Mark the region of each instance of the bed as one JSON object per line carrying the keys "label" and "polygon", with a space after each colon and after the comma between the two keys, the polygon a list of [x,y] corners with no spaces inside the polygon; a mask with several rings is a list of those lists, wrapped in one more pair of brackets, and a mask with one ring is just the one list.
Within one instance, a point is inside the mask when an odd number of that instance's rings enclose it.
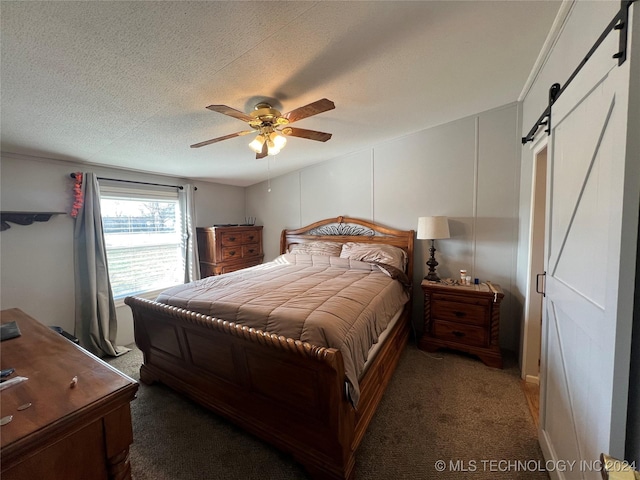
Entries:
{"label": "bed", "polygon": [[[266,264],[168,289],[154,301],[129,296],[125,301],[133,311],[135,340],[144,357],[139,377],[146,384],[160,382],[180,392],[289,454],[303,465],[312,478],[349,479],[353,477],[356,451],[381,399],[409,336],[414,232],[392,229],[360,219],[338,217],[320,221],[302,228],[282,231],[280,246],[281,256]],[[335,253],[317,252],[318,245],[338,246]],[[394,262],[398,250],[403,256],[403,262],[398,264],[388,261],[387,251]],[[363,340],[360,325],[367,325]],[[333,322],[344,336],[335,334]]]}

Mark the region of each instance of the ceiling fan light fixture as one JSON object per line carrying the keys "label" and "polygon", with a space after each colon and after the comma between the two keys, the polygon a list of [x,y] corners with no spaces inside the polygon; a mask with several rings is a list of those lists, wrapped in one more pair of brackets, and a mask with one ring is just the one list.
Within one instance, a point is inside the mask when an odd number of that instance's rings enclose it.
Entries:
{"label": "ceiling fan light fixture", "polygon": [[274,132],[270,134],[270,139],[271,141],[278,150],[280,150],[286,145],[287,141],[286,137],[277,133],[278,132]]}
{"label": "ceiling fan light fixture", "polygon": [[266,139],[265,138],[262,134],[258,134],[253,141],[249,143],[249,147],[256,153],[260,153],[262,151],[263,145]]}
{"label": "ceiling fan light fixture", "polygon": [[267,143],[267,147],[268,147],[267,151],[268,155],[274,156],[280,153],[281,149],[276,147],[271,140],[268,140]]}

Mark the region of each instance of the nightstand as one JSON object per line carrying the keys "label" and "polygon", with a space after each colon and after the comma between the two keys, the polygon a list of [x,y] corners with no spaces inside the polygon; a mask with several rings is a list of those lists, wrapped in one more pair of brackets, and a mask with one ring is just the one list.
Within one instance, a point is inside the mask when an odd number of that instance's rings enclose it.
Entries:
{"label": "nightstand", "polygon": [[466,352],[478,356],[486,365],[497,368],[502,368],[502,359],[499,342],[500,304],[504,295],[499,285],[486,283],[467,286],[451,286],[424,280],[421,284],[424,295],[424,332],[419,341],[419,348],[432,352],[444,347]]}

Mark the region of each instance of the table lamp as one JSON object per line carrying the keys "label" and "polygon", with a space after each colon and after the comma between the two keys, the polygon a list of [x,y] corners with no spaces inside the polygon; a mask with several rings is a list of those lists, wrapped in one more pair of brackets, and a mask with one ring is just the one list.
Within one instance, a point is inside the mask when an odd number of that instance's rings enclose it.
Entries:
{"label": "table lamp", "polygon": [[426,239],[431,240],[430,257],[426,264],[428,265],[429,269],[428,275],[424,278],[430,281],[440,281],[440,279],[436,273],[436,267],[438,263],[435,259],[434,255],[436,250],[434,244],[434,239],[441,239],[450,238],[448,220],[446,216],[432,216],[430,217],[419,217],[417,233],[417,239]]}

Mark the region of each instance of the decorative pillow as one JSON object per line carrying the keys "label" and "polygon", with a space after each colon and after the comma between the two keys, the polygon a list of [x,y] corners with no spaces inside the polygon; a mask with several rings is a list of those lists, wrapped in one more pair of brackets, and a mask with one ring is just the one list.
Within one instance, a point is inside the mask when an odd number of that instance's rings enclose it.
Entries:
{"label": "decorative pillow", "polygon": [[339,257],[342,249],[342,243],[327,241],[314,241],[310,242],[289,245],[288,252],[294,254],[320,255],[327,256]]}
{"label": "decorative pillow", "polygon": [[342,247],[340,257],[359,261],[380,263],[392,266],[404,272],[407,261],[407,256],[405,251],[400,248],[391,245],[366,243],[347,242]]}

